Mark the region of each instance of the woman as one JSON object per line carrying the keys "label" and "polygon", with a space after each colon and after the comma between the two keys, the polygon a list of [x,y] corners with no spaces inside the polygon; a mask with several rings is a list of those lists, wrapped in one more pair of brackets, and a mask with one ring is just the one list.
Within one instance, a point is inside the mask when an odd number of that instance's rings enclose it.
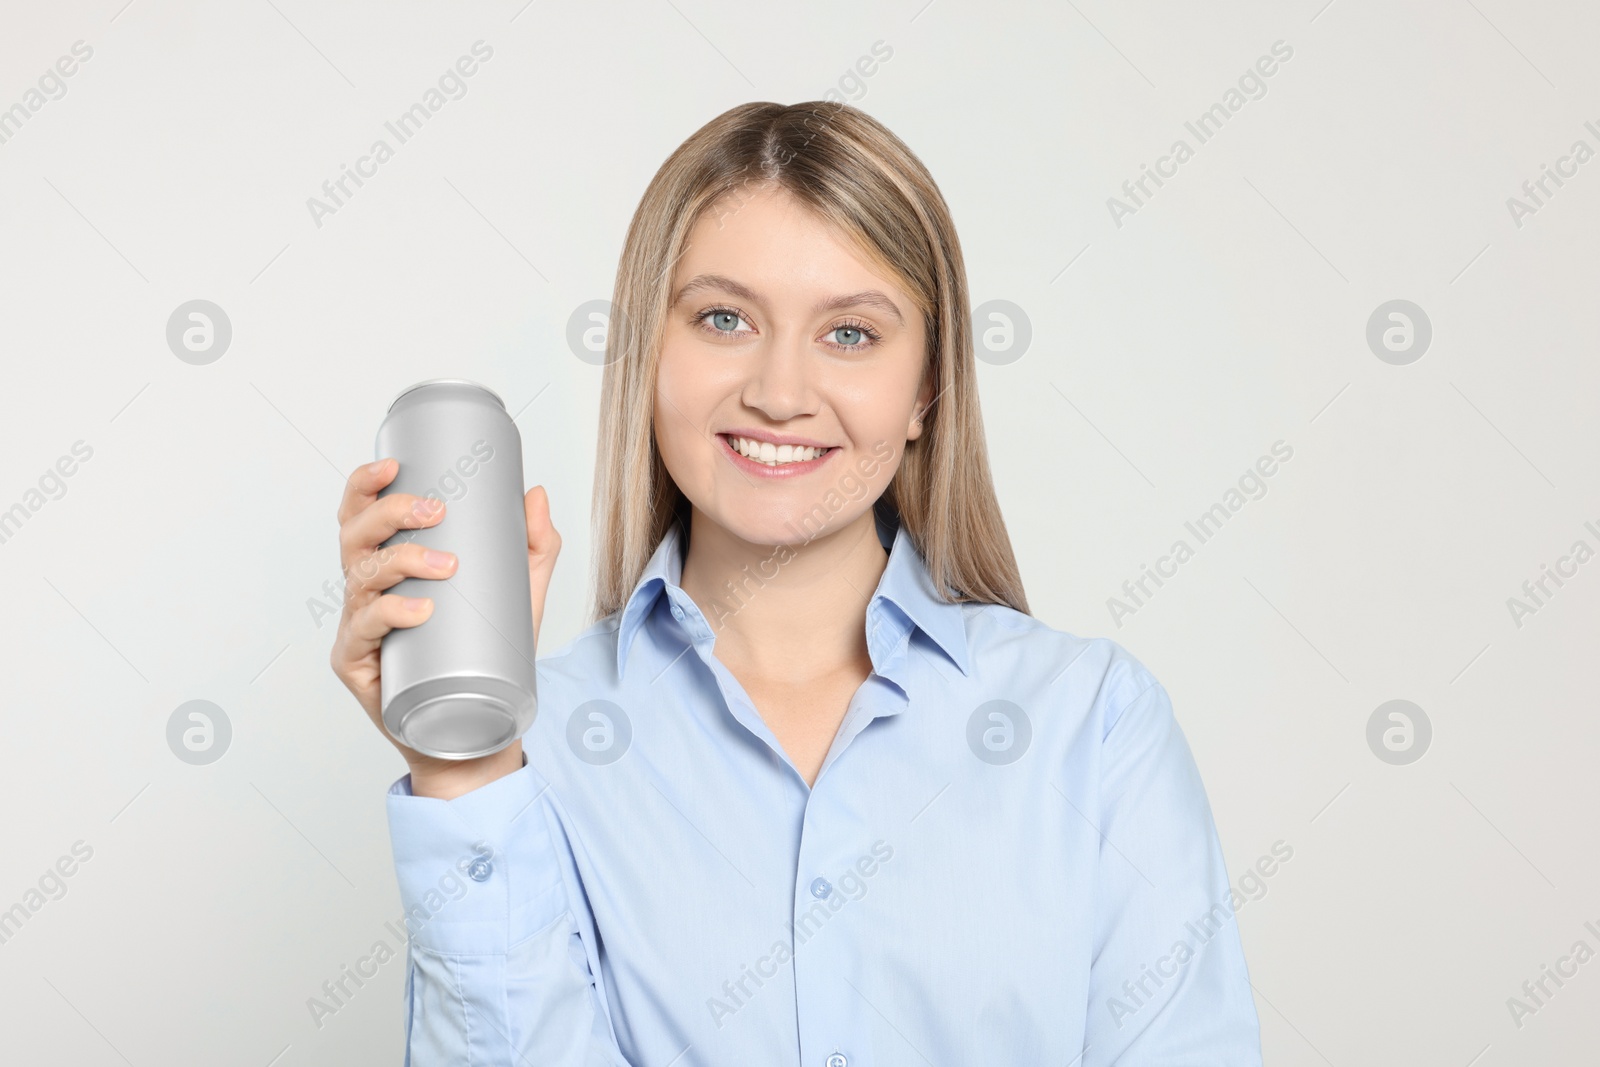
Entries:
{"label": "woman", "polygon": [[[395,862],[412,933],[407,988],[407,1063],[714,1065],[1258,1064],[1257,1024],[1216,832],[1196,768],[1160,683],[1117,643],[1054,631],[1031,617],[990,481],[976,387],[964,266],[948,209],[926,169],[888,129],[849,105],[748,103],[719,116],[673,152],[645,192],[623,247],[604,374],[594,522],[598,537],[595,624],[538,664],[539,716],[525,738],[493,756],[451,763],[399,747],[410,768],[388,797]],[[378,647],[385,631],[425,623],[432,603],[382,593],[403,577],[448,578],[455,560],[410,544],[380,563],[370,557],[398,529],[441,521],[402,493],[376,499],[398,470],[391,459],[354,473],[339,513],[346,572],[376,576],[346,597],[333,668],[379,724]],[[540,486],[525,496],[536,628],[560,545]]]}

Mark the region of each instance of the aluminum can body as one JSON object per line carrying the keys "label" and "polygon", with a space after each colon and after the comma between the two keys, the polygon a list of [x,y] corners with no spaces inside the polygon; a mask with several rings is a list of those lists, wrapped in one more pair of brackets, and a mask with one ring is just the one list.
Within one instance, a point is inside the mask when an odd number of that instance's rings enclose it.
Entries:
{"label": "aluminum can body", "polygon": [[536,676],[520,434],[499,397],[480,384],[460,379],[436,379],[410,387],[397,396],[377,433],[375,458],[394,457],[400,466],[394,480],[377,494],[406,493],[443,500],[445,517],[431,527],[399,530],[381,546],[384,550],[410,542],[455,553],[457,571],[447,579],[404,578],[387,591],[405,597],[432,597],[433,613],[417,626],[392,629],[382,640],[380,656],[382,722],[392,737],[423,754],[446,759],[468,759],[500,751],[527,731],[536,717]]}

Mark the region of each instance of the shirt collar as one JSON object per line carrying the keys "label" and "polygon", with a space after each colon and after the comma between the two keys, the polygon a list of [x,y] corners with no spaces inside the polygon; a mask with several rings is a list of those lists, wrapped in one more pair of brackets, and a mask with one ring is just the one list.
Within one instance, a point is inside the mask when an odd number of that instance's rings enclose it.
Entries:
{"label": "shirt collar", "polygon": [[[889,551],[889,558],[867,611],[868,644],[875,670],[882,674],[912,626],[920,630],[966,675],[969,671],[965,622],[961,603],[942,601],[923,560],[903,524],[877,516],[877,530],[881,544]],[[622,677],[630,647],[659,597],[667,592],[675,603],[692,609],[692,602],[679,585],[683,562],[683,534],[680,522],[670,524],[621,611],[617,632],[617,671]]]}

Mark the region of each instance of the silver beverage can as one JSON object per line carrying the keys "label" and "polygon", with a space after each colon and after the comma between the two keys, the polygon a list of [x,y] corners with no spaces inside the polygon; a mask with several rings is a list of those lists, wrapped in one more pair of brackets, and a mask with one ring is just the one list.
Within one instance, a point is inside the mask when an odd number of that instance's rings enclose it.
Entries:
{"label": "silver beverage can", "polygon": [[445,759],[467,759],[500,751],[528,730],[536,716],[535,661],[520,434],[500,398],[482,385],[461,379],[436,379],[417,384],[399,393],[377,433],[375,458],[395,457],[399,466],[395,479],[378,494],[406,493],[443,500],[445,517],[431,527],[399,530],[382,547],[414,542],[456,554],[457,571],[447,579],[404,578],[388,591],[404,597],[430,597],[435,602],[431,616],[417,626],[392,629],[382,640],[380,658],[382,720],[389,733],[401,743],[424,754]]}

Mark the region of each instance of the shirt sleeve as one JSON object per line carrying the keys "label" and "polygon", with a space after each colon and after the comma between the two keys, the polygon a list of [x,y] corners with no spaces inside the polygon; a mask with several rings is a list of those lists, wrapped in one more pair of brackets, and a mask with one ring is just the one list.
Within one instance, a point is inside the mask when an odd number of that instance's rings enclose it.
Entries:
{"label": "shirt sleeve", "polygon": [[569,840],[554,809],[547,785],[525,758],[523,768],[451,800],[413,796],[409,773],[390,786],[387,811],[408,947],[405,992],[405,1067],[580,1067],[628,1067],[616,1041],[598,971],[592,919],[576,873]]}
{"label": "shirt sleeve", "polygon": [[1195,761],[1162,686],[1145,674],[1146,685],[1105,730],[1103,741],[1095,945],[1083,1063],[1087,1067],[1115,1064],[1260,1066],[1259,1026],[1234,911],[1240,899],[1232,890],[1213,819]]}

